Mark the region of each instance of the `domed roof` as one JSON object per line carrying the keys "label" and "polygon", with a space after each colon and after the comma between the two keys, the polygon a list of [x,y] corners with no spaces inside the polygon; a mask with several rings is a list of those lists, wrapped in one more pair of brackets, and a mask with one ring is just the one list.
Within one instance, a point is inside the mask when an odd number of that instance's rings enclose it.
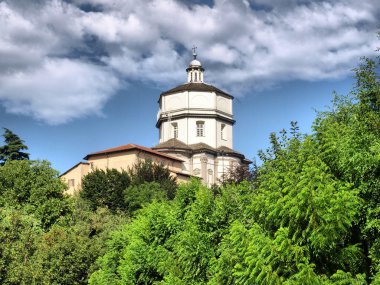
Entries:
{"label": "domed roof", "polygon": [[193,67],[200,67],[201,65],[200,61],[199,61],[195,59],[193,59],[190,63],[190,65],[188,66]]}
{"label": "domed roof", "polygon": [[215,92],[223,95],[228,97],[232,99],[234,98],[233,96],[229,94],[214,86],[208,84],[202,83],[186,83],[161,93],[160,98],[164,95],[182,92],[185,91],[191,91],[210,92]]}

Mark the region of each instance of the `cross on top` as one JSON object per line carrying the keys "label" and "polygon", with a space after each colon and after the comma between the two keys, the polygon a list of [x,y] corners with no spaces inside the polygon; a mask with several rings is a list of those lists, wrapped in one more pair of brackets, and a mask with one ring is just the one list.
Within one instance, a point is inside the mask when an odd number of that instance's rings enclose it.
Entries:
{"label": "cross on top", "polygon": [[192,51],[193,57],[195,61],[197,55],[196,51],[197,47],[195,46],[193,46]]}

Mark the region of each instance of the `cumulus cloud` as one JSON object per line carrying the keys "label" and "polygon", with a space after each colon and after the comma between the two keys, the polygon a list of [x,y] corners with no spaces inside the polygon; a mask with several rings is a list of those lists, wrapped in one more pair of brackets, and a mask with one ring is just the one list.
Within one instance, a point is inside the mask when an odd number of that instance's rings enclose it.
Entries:
{"label": "cumulus cloud", "polygon": [[322,80],[343,77],[350,73],[361,55],[371,55],[378,45],[376,36],[380,7],[377,0],[326,0],[322,1],[300,0],[244,0],[228,1],[222,0],[208,1],[150,0],[146,1],[130,0],[42,0],[36,1],[12,0],[0,2],[0,100],[8,112],[28,115],[51,124],[58,124],[92,114],[101,114],[102,108],[109,98],[117,92],[124,82],[138,80],[168,88],[185,81],[185,69],[191,58],[190,50],[194,43],[198,46],[199,58],[206,69],[206,81],[236,92],[237,96],[242,95],[252,88],[261,88],[289,80]]}
{"label": "cumulus cloud", "polygon": [[39,67],[24,71],[0,76],[0,98],[8,112],[19,114],[28,115],[51,124],[60,124],[82,116],[82,115],[92,113],[101,114],[101,110],[104,104],[119,86],[119,81],[111,72],[107,71],[100,67],[92,64],[66,59],[45,59]]}

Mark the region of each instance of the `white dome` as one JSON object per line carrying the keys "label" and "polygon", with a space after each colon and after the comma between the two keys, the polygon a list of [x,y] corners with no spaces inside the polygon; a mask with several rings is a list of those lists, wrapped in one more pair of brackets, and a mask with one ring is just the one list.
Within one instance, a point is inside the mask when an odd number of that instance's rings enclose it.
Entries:
{"label": "white dome", "polygon": [[201,66],[201,65],[200,61],[199,61],[195,59],[190,62],[190,66]]}

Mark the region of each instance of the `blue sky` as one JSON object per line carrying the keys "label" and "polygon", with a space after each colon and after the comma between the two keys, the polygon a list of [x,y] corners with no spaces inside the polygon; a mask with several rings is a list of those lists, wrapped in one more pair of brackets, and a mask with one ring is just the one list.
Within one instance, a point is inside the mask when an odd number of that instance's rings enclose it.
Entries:
{"label": "blue sky", "polygon": [[70,0],[46,0],[34,1],[0,1],[0,127],[7,127],[20,136],[28,146],[32,159],[46,159],[52,162],[53,167],[62,172],[79,162],[87,153],[130,143],[151,146],[158,144],[158,132],[155,126],[159,94],[186,81],[186,68],[191,59],[191,47],[195,44],[198,48],[198,57],[205,69],[205,81],[235,95],[234,111],[237,122],[234,128],[234,148],[253,160],[258,150],[267,147],[269,133],[287,128],[292,120],[298,121],[302,132],[309,134],[316,110],[324,110],[330,103],[334,89],[339,94],[347,94],[354,83],[352,69],[358,64],[360,56],[373,56],[379,44],[377,36],[380,14],[380,3],[375,0],[356,1],[352,0],[321,1],[291,0],[222,1],[126,0]]}

